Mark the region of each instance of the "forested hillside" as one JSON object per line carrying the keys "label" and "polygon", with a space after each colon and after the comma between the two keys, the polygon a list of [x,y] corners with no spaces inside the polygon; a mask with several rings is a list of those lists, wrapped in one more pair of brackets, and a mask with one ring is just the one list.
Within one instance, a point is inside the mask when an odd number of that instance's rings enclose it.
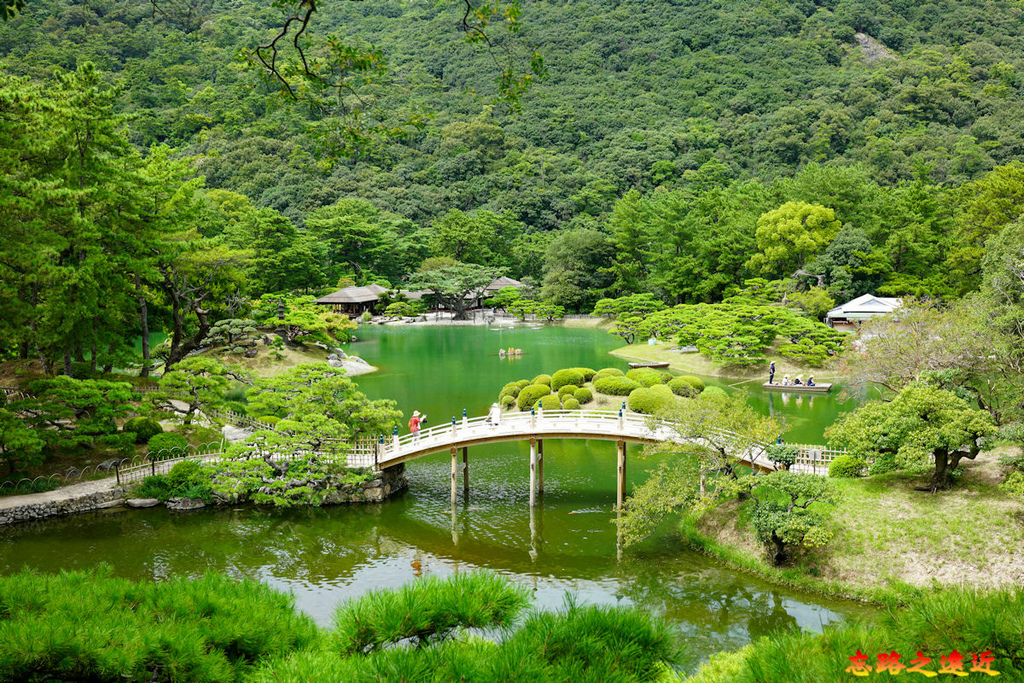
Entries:
{"label": "forested hillside", "polygon": [[[166,220],[245,262],[232,286],[249,296],[281,290],[317,292],[341,281],[403,283],[430,256],[480,264],[541,283],[537,296],[584,313],[600,298],[649,292],[668,303],[717,301],[751,277],[790,278],[798,290],[820,285],[834,300],[868,291],[955,297],[978,288],[985,241],[1022,214],[1024,174],[1024,5],[1010,0],[652,1],[539,2],[523,5],[521,33],[497,38],[539,50],[550,76],[527,92],[516,115],[490,99],[497,73],[492,52],[460,39],[460,3],[411,3],[394,0],[325,3],[314,16],[315,41],[333,33],[344,42],[380,48],[390,71],[369,91],[376,109],[401,119],[418,112],[426,124],[376,141],[356,157],[332,155],[332,121],[281,99],[237,57],[281,27],[281,10],[248,0],[167,3],[136,0],[34,0],[0,29],[5,115],[33,111],[36,128],[5,123],[6,169],[27,182],[8,197],[65,184],[32,153],[34,133],[55,141],[87,91],[105,103],[84,118],[104,121],[112,142],[104,148],[135,173],[140,166],[169,192],[186,187],[194,209]],[[6,259],[9,274],[38,273],[38,264],[19,252]],[[6,301],[13,306],[39,306],[39,291],[21,290]],[[55,84],[52,72],[81,70],[88,61],[96,70]],[[8,221],[27,221],[25,203],[5,206]],[[810,223],[822,226],[809,242],[797,244]],[[169,163],[152,165],[160,157],[184,163],[168,174]],[[158,313],[171,303],[151,295]],[[768,253],[780,240],[793,248]],[[76,154],[49,150],[65,162]]]}

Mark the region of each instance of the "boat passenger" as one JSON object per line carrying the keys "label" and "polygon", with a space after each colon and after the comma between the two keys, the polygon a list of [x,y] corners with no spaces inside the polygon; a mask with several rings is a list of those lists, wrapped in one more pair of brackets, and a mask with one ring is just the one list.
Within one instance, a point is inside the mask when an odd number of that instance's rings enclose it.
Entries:
{"label": "boat passenger", "polygon": [[815,386],[815,382],[814,381],[813,376],[809,376],[807,382],[807,386]]}
{"label": "boat passenger", "polygon": [[787,386],[791,384],[789,376],[788,375],[784,375],[782,382],[782,386]]}
{"label": "boat passenger", "polygon": [[802,385],[803,383],[801,379],[801,376],[797,376],[793,381],[793,385]]}

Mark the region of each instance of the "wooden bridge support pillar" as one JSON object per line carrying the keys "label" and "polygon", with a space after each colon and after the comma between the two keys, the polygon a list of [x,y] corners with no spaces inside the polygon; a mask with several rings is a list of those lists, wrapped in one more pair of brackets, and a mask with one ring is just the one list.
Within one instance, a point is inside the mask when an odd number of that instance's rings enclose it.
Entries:
{"label": "wooden bridge support pillar", "polygon": [[544,457],[543,440],[538,440],[538,492],[542,495],[544,492]]}
{"label": "wooden bridge support pillar", "polygon": [[451,455],[451,474],[450,478],[451,490],[451,499],[450,499],[453,517],[455,513],[455,508],[457,500],[457,491],[456,487],[458,467],[458,449],[455,447],[451,447],[450,451]]}
{"label": "wooden bridge support pillar", "polygon": [[536,488],[537,470],[538,456],[537,439],[530,439],[530,471],[529,484],[530,488],[529,495],[529,504],[532,509],[536,504]]}
{"label": "wooden bridge support pillar", "polygon": [[469,491],[469,476],[468,453],[468,446],[462,448],[462,458],[463,480],[463,487],[464,495],[468,497]]}
{"label": "wooden bridge support pillar", "polygon": [[626,442],[621,440],[617,442],[617,475],[616,504],[618,509],[622,509],[626,494]]}

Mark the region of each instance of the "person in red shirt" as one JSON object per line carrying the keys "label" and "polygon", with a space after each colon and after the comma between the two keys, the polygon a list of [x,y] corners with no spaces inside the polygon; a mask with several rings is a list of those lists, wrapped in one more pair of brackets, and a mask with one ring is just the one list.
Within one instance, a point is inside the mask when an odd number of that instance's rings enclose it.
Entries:
{"label": "person in red shirt", "polygon": [[419,411],[414,411],[408,425],[410,431],[413,435],[414,439],[418,439],[420,430],[422,423],[426,421],[426,415],[421,415]]}

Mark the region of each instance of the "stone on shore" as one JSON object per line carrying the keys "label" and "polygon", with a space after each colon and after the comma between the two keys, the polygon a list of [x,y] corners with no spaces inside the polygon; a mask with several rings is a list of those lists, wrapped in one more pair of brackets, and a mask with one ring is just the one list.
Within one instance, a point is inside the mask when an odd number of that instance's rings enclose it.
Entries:
{"label": "stone on shore", "polygon": [[127,500],[125,504],[131,508],[148,508],[155,507],[161,503],[157,498],[133,498]]}

